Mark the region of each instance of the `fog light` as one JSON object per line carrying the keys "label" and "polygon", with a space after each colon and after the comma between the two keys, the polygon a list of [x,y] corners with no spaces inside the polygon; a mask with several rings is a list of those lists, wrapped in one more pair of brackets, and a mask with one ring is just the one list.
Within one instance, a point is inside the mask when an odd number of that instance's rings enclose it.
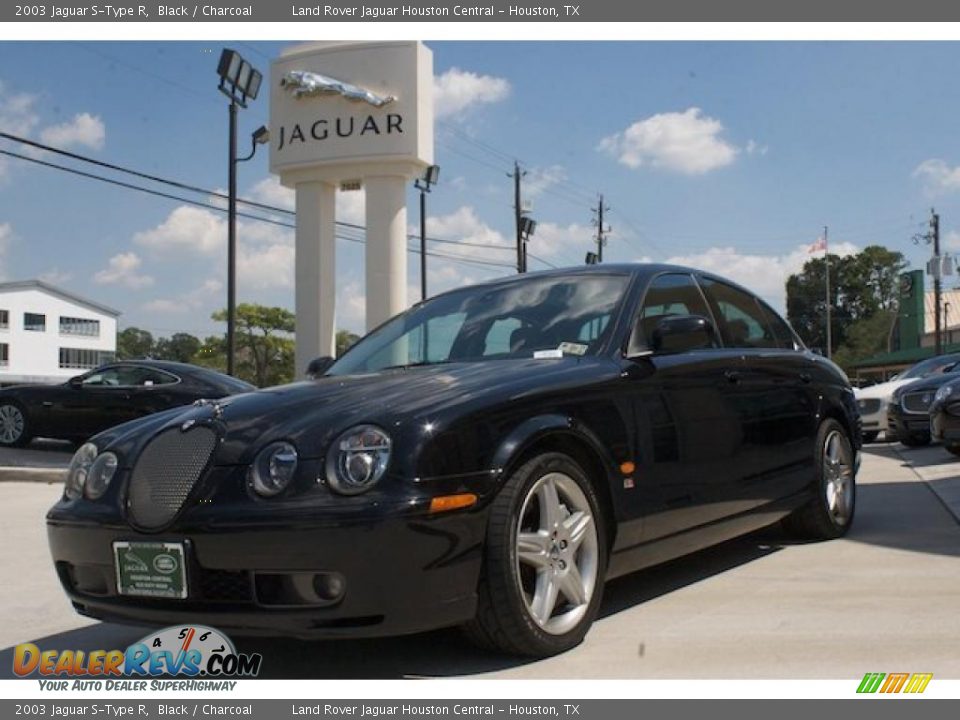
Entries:
{"label": "fog light", "polygon": [[339,599],[345,593],[346,585],[344,577],[338,573],[323,573],[314,575],[313,584],[313,588],[319,598],[328,601],[333,601]]}

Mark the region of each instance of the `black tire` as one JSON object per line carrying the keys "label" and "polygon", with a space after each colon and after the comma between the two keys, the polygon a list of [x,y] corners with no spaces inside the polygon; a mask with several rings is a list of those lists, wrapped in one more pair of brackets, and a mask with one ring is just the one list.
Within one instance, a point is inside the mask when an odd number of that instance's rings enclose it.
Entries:
{"label": "black tire", "polygon": [[[581,467],[569,457],[560,453],[550,452],[535,456],[513,472],[493,502],[489,515],[483,564],[478,590],[478,607],[476,617],[463,628],[473,642],[489,649],[517,655],[544,657],[565,651],[580,643],[594,620],[600,604],[607,563],[606,523],[595,489]],[[546,612],[546,625],[534,617],[541,571],[518,560],[518,533],[525,528],[524,532],[534,534],[539,531],[543,537],[545,565],[542,569],[559,588],[564,584],[558,577],[567,575],[570,568],[577,567],[577,577],[589,582],[588,575],[579,573],[585,567],[595,567],[591,594],[576,606],[560,593]],[[574,549],[567,550],[568,544],[563,538],[539,528],[545,521],[540,518],[543,488],[552,478],[567,478],[554,483],[561,513],[586,500],[592,519],[594,537],[586,536],[590,525]],[[572,490],[567,480],[574,483],[580,494],[572,492],[564,505],[564,495]],[[582,521],[586,510],[578,510],[566,516],[568,521],[578,513]],[[525,589],[532,577],[534,585],[532,597]]]}
{"label": "black tire", "polygon": [[876,441],[879,435],[879,431],[864,431],[862,434],[862,443],[872,443]]}
{"label": "black tire", "polygon": [[[848,531],[853,521],[856,505],[855,455],[846,429],[836,420],[829,418],[820,425],[815,442],[814,496],[808,503],[783,520],[784,527],[792,534],[803,539],[822,540],[838,538]],[[840,495],[829,476],[826,459],[834,441],[840,443],[839,449],[844,455],[844,461],[849,469],[849,475],[844,486],[849,488],[849,495]],[[835,499],[831,503],[831,485]]]}
{"label": "black tire", "polygon": [[956,456],[960,457],[960,444],[945,444],[944,447],[947,451]]}
{"label": "black tire", "polygon": [[907,434],[898,438],[903,445],[910,447],[920,447],[929,445],[931,442],[931,437],[929,433],[917,433],[913,434]]}
{"label": "black tire", "polygon": [[[9,400],[0,401],[0,446],[11,447],[21,447],[27,444],[31,439],[29,423],[26,412],[19,403]],[[18,435],[12,437],[4,431],[6,430],[5,424],[11,421],[11,413],[20,418],[20,425],[21,429]]]}

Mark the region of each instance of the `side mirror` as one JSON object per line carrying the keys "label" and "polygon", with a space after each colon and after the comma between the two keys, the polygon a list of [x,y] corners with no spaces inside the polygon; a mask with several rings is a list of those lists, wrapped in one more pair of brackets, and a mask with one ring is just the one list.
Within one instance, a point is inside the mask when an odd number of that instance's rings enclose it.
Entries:
{"label": "side mirror", "polygon": [[651,349],[657,353],[676,353],[690,350],[714,347],[716,333],[711,321],[704,317],[696,315],[678,315],[664,317],[657,322],[650,335],[650,341]]}
{"label": "side mirror", "polygon": [[69,385],[74,388],[78,388],[82,386],[83,382],[83,376],[74,376],[69,379],[68,382]]}
{"label": "side mirror", "polygon": [[320,377],[325,374],[335,361],[334,357],[328,356],[321,356],[311,361],[307,367],[306,374],[308,378],[313,379]]}

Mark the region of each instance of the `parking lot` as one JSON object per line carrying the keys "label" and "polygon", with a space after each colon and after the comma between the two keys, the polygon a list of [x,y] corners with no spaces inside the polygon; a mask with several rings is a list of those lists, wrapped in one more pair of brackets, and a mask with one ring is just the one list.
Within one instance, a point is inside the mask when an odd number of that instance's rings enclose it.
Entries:
{"label": "parking lot", "polygon": [[[240,650],[264,654],[263,676],[279,678],[489,676],[517,678],[858,678],[868,671],[931,672],[940,677],[960,677],[958,596],[960,587],[960,462],[939,447],[908,449],[900,445],[876,444],[866,447],[860,476],[856,522],[847,538],[829,543],[795,544],[776,527],[608,584],[600,618],[581,646],[559,657],[533,662],[501,657],[472,649],[454,629],[405,638],[329,642],[236,638]],[[48,557],[42,516],[62,490],[57,483],[0,481],[0,555],[8,580],[0,586],[0,677],[11,676],[12,645],[30,640],[44,649],[119,649],[144,635],[146,629],[93,622],[75,615],[60,589]]]}

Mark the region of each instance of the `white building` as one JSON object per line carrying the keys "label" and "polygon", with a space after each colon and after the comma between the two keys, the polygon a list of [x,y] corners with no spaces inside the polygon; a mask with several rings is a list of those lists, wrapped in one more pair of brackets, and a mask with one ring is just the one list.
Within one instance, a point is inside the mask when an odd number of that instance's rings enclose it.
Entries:
{"label": "white building", "polygon": [[0,385],[19,383],[50,383],[61,382],[86,370],[113,360],[115,354],[118,311],[57,288],[38,280],[0,283]]}

